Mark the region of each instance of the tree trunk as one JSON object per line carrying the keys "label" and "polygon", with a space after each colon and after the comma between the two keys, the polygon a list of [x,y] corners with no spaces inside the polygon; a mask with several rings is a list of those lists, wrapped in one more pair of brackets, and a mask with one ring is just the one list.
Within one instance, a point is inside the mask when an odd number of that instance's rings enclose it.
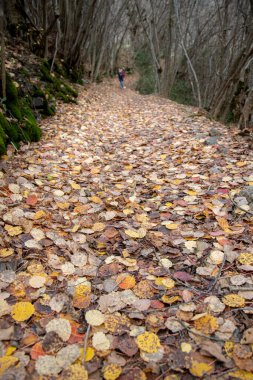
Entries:
{"label": "tree trunk", "polygon": [[1,43],[1,81],[2,93],[1,95],[4,100],[6,97],[6,79],[5,60],[5,42],[4,37],[5,39],[4,32],[5,27],[4,8],[4,0],[0,0],[0,23]]}

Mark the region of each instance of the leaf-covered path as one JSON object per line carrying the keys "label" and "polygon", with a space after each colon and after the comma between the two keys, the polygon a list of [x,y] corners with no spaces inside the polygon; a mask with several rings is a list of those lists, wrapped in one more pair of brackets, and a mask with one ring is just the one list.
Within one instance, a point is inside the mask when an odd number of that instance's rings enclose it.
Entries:
{"label": "leaf-covered path", "polygon": [[219,378],[253,379],[253,326],[251,313],[253,309],[252,193],[239,192],[253,184],[252,159],[242,139],[229,129],[198,114],[196,110],[153,96],[142,96],[128,89],[120,91],[114,82],[92,87],[80,96],[78,105],[61,105],[56,116],[43,122],[44,137],[40,143],[24,148],[13,157],[1,162],[0,181],[0,287],[0,379],[92,379],[121,380]]}

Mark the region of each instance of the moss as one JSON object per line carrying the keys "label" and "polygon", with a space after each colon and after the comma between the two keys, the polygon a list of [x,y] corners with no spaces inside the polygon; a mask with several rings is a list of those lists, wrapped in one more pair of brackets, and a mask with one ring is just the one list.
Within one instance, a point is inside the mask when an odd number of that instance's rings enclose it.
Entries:
{"label": "moss", "polygon": [[22,130],[24,134],[26,140],[30,141],[31,142],[36,142],[40,140],[42,133],[40,127],[39,127],[35,118],[30,108],[26,106],[24,106],[22,110],[23,119],[23,123]]}
{"label": "moss", "polygon": [[79,97],[78,96],[78,92],[70,86],[68,84],[64,83],[65,91],[69,94],[75,98]]}
{"label": "moss", "polygon": [[6,152],[6,135],[2,127],[0,125],[0,156],[5,154]]}
{"label": "moss", "polygon": [[56,62],[54,64],[54,71],[59,75],[65,78],[67,78],[68,75],[66,70],[60,63]]}
{"label": "moss", "polygon": [[12,103],[6,102],[6,105],[8,110],[11,115],[12,116],[18,120],[20,121],[22,117],[19,104],[15,102]]}
{"label": "moss", "polygon": [[51,75],[50,70],[50,66],[48,62],[47,61],[43,61],[40,68],[41,74],[41,78],[42,80],[47,82],[54,83],[54,77]]}
{"label": "moss", "polygon": [[19,141],[19,134],[17,126],[10,123],[8,121],[1,112],[0,115],[0,125],[4,131],[10,141],[14,142],[14,143]]}
{"label": "moss", "polygon": [[11,76],[7,73],[6,76],[6,96],[9,101],[17,101],[18,99],[18,91],[13,81],[12,80]]}
{"label": "moss", "polygon": [[[61,76],[65,76],[65,72],[58,63],[57,65],[56,63],[55,70],[55,75],[50,74],[50,65],[48,62],[44,61],[43,62],[40,69],[41,71],[41,79],[47,82],[46,89],[48,93],[63,101],[67,103],[71,102],[75,102],[75,98],[79,97],[77,91],[61,79],[60,80],[59,75]],[[49,112],[53,112],[52,108]]]}
{"label": "moss", "polygon": [[21,120],[21,114],[19,102],[18,97],[18,91],[16,87],[9,74],[7,74],[6,77],[6,107],[9,112],[10,112],[11,116],[15,117],[16,119]]}
{"label": "moss", "polygon": [[33,97],[39,97],[43,99],[43,109],[39,110],[40,113],[44,116],[50,116],[54,115],[56,111],[55,102],[49,92],[43,91],[41,87],[34,85],[31,98],[31,101]]}

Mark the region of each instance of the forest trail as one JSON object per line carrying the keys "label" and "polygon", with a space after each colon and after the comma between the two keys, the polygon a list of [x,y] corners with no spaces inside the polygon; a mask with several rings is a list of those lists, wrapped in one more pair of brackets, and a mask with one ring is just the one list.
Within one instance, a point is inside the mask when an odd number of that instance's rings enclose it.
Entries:
{"label": "forest trail", "polygon": [[[250,333],[244,336],[243,346],[239,344],[245,331],[253,327],[246,313],[252,313],[253,301],[252,268],[253,264],[252,235],[252,213],[249,205],[242,203],[241,210],[234,205],[241,189],[253,184],[252,161],[242,139],[231,130],[198,114],[196,109],[180,105],[155,96],[142,96],[130,89],[120,90],[116,81],[92,86],[81,94],[77,105],[60,105],[56,115],[41,122],[44,136],[40,142],[29,147],[25,146],[14,156],[1,163],[0,241],[1,283],[2,288],[0,337],[12,347],[1,362],[5,367],[0,374],[16,373],[21,380],[26,373],[59,378],[87,379],[87,369],[90,379],[178,379],[168,375],[179,374],[178,380],[190,373],[193,377],[230,378],[228,374],[253,371]],[[79,347],[84,347],[87,354],[87,361],[80,359]],[[5,351],[4,345],[0,343],[0,350]],[[247,353],[240,356],[240,350]]]}

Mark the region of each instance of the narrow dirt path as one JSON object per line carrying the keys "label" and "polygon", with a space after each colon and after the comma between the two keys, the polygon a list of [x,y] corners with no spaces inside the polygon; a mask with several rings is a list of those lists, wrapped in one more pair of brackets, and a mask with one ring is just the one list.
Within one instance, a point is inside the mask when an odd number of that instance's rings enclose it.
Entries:
{"label": "narrow dirt path", "polygon": [[[1,162],[0,177],[0,284],[2,291],[0,298],[0,376],[7,380],[12,373],[19,379],[31,378],[60,379],[88,379],[103,379],[190,379],[200,377],[229,378],[243,371],[253,372],[250,332],[253,326],[249,315],[253,309],[253,285],[252,214],[249,197],[237,198],[240,190],[253,184],[252,159],[243,142],[233,131],[198,114],[196,110],[153,96],[142,96],[129,89],[120,92],[115,81],[92,86],[80,96],[78,105],[60,105],[56,116],[43,122],[44,137],[42,141],[29,147],[25,146],[13,157]],[[240,200],[240,208],[235,207]]]}

